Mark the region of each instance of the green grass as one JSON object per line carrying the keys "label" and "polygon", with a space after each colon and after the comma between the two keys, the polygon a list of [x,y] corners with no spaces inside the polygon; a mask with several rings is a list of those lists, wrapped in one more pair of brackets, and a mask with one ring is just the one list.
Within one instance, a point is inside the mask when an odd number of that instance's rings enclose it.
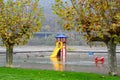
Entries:
{"label": "green grass", "polygon": [[73,72],[60,72],[58,71],[44,70],[28,69],[14,68],[10,68],[0,67],[0,80],[120,80],[120,77],[116,76],[116,77],[105,75],[91,73],[87,73]]}

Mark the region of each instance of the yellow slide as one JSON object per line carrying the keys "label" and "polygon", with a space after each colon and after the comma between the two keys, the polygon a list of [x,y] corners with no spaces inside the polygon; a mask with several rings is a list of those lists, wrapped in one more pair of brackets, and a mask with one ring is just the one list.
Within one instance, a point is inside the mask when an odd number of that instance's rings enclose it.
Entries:
{"label": "yellow slide", "polygon": [[57,45],[53,52],[51,56],[49,57],[57,57],[58,51],[59,53],[60,48],[58,48]]}
{"label": "yellow slide", "polygon": [[[63,43],[61,42],[56,42],[56,46],[53,52],[50,57],[57,57],[59,50],[62,49]],[[59,48],[59,46],[60,46],[60,47]]]}

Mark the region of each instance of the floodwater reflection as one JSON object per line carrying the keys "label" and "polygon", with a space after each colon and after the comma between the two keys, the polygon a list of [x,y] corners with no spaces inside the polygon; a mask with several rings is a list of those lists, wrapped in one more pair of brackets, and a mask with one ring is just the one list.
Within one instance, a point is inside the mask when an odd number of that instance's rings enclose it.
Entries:
{"label": "floodwater reflection", "polygon": [[64,71],[65,66],[61,60],[62,59],[60,59],[56,57],[57,58],[50,58],[50,60],[51,60],[53,64],[54,70],[59,71]]}
{"label": "floodwater reflection", "polygon": [[[51,58],[49,57],[50,53],[42,53],[36,54],[38,53],[34,54],[36,53],[32,54],[31,53],[29,54],[28,55],[21,53],[23,54],[19,53],[21,54],[16,53],[18,54],[14,54],[14,58],[13,62],[15,67],[29,68],[33,68],[47,70],[54,70],[52,69],[59,71],[68,71],[83,72],[89,72],[106,74],[108,71],[107,56],[108,55],[102,54],[96,54],[96,55],[101,57],[102,56],[104,55],[105,59],[105,63],[103,64],[100,63],[96,64],[95,65],[94,58],[94,57],[84,53],[78,54],[80,53],[73,54],[75,53],[70,53],[70,54],[68,53],[65,60],[57,58]],[[0,66],[4,66],[5,64],[5,54],[3,55],[4,54],[0,55]],[[118,61],[118,73],[120,74],[120,64]],[[120,55],[116,56],[119,58],[120,56]],[[42,56],[40,55],[44,55],[44,57]],[[120,59],[117,60],[119,61]],[[29,55],[29,57],[27,56]]]}
{"label": "floodwater reflection", "polygon": [[95,63],[96,67],[100,68],[104,68],[103,69],[105,68],[104,65],[104,64],[99,63]]}

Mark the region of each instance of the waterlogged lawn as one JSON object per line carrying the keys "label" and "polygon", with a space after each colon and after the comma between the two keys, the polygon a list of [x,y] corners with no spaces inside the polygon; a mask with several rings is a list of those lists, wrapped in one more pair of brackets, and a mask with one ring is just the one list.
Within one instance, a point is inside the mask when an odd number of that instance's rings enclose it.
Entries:
{"label": "waterlogged lawn", "polygon": [[117,77],[110,76],[97,74],[89,73],[72,72],[62,72],[56,71],[44,70],[28,69],[14,68],[10,68],[0,67],[0,80],[120,80],[120,77],[117,76]]}

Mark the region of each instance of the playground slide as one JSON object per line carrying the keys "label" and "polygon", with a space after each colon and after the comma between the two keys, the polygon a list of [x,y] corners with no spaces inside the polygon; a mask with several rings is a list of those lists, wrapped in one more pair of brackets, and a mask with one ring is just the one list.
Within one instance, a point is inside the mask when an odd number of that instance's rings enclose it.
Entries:
{"label": "playground slide", "polygon": [[51,56],[49,57],[57,57],[58,51],[59,53],[60,48],[58,48],[57,45],[53,52]]}

